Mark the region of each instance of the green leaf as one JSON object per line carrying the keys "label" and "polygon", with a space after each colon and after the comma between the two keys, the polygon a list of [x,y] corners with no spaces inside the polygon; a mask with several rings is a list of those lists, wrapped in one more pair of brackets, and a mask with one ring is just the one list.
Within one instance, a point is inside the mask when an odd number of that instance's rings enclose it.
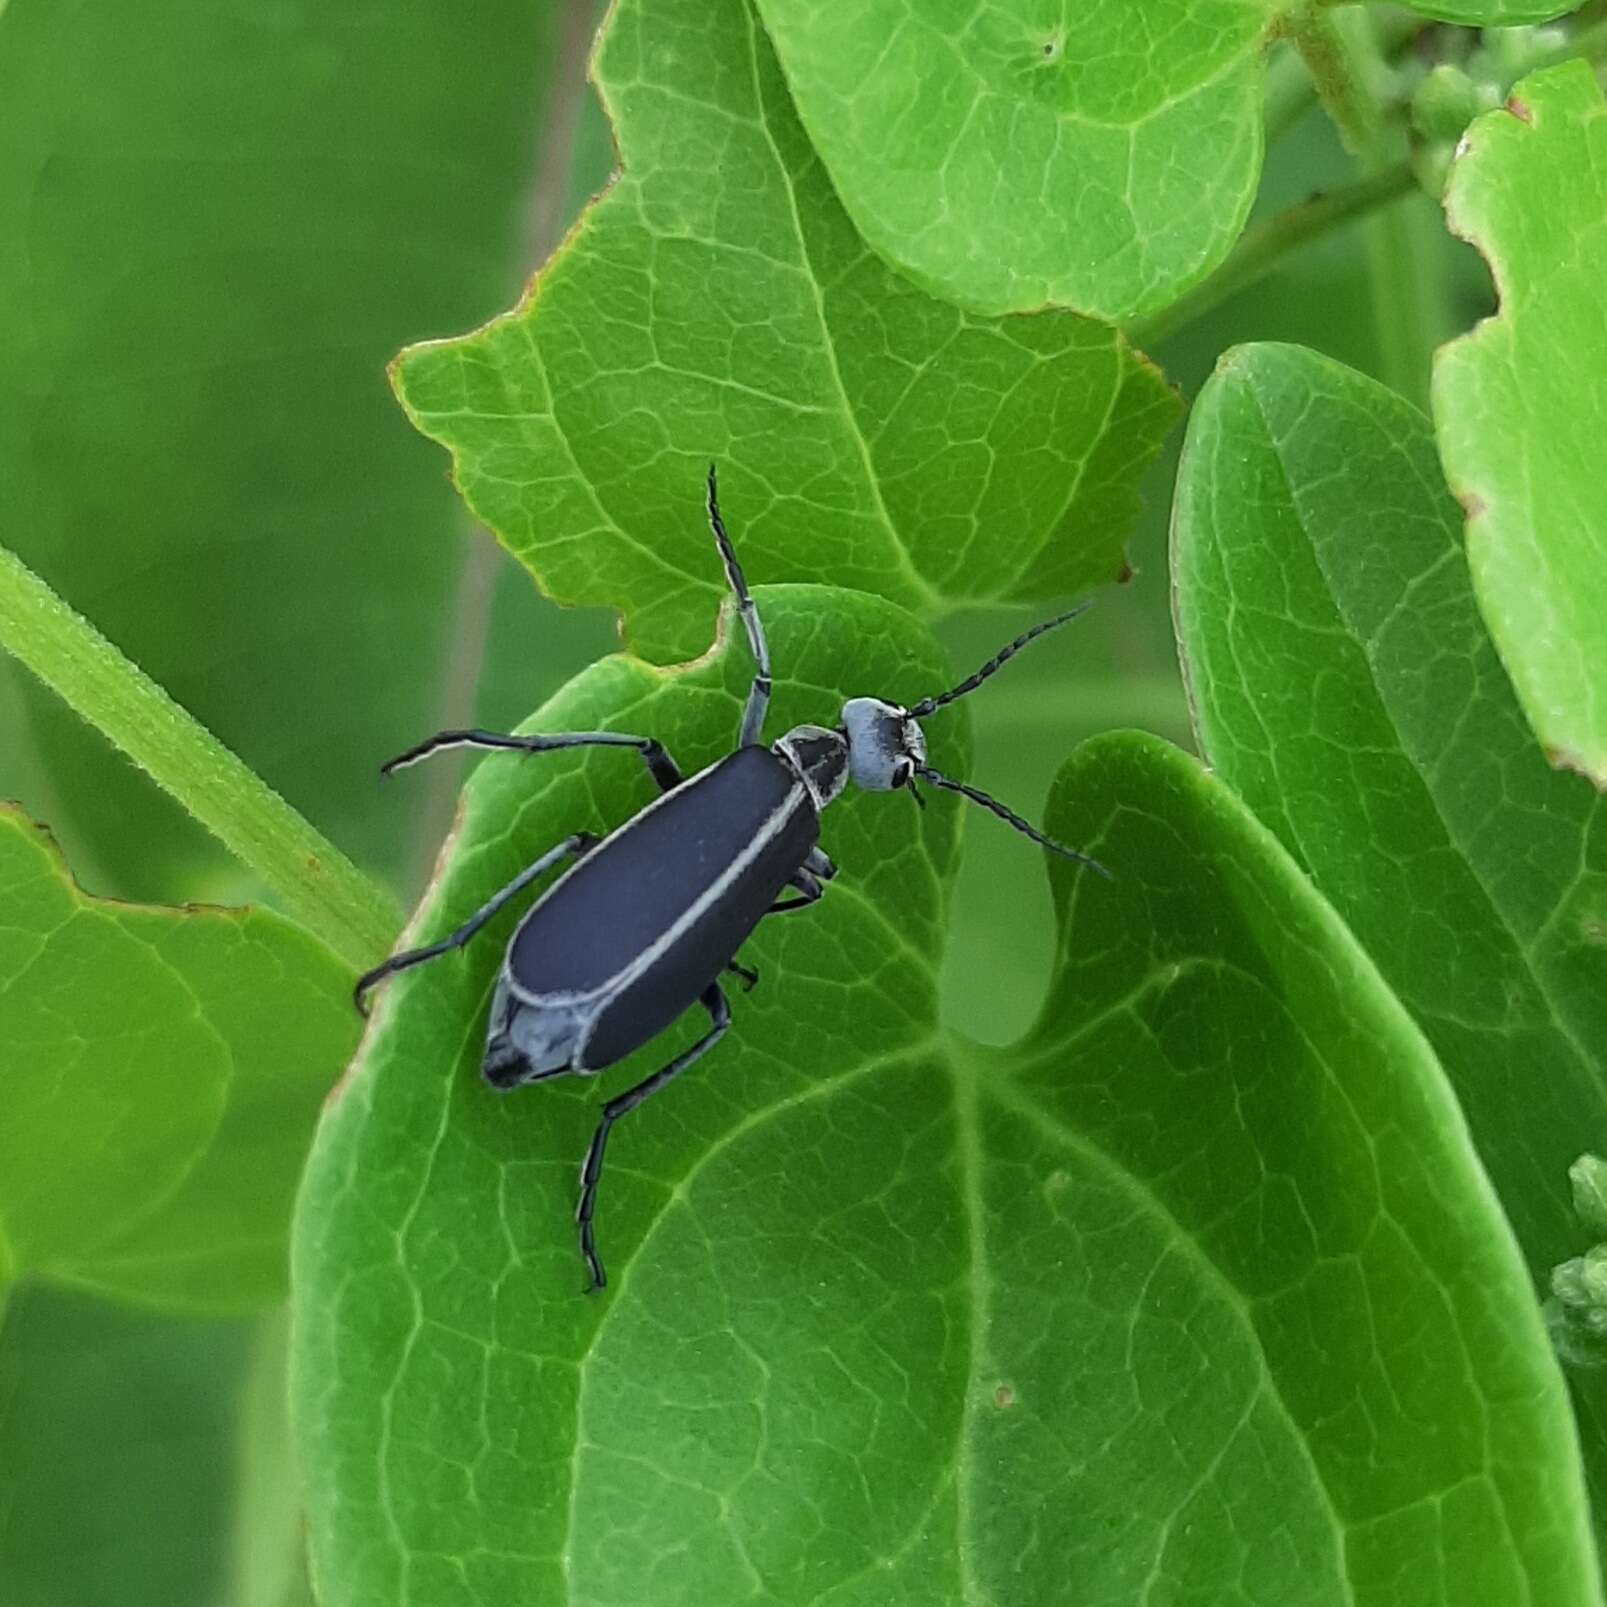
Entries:
{"label": "green leaf", "polygon": [[1603,441],[1607,439],[1607,328],[1601,317],[1602,284],[1607,283],[1607,106],[1590,65],[1576,60],[1521,80],[1506,106],[1475,121],[1453,168],[1446,201],[1450,224],[1488,257],[1501,299],[1501,313],[1438,354],[1433,385],[1434,415],[1447,476],[1468,515],[1467,553],[1479,604],[1525,713],[1553,762],[1582,772],[1607,788],[1607,565],[1601,561],[1601,533],[1607,529],[1607,477],[1601,470]]}
{"label": "green leaf", "polygon": [[[292,1380],[320,1588],[342,1604],[808,1602],[1247,1600],[1300,1604],[1595,1602],[1565,1395],[1529,1289],[1430,1052],[1338,922],[1226,790],[1153,738],[1092,744],[1062,775],[1048,825],[1115,867],[1117,878],[1059,877],[1066,936],[1049,1012],[1017,1051],[985,1052],[938,1031],[936,987],[962,804],[859,794],[832,806],[821,839],[842,870],[816,911],[763,926],[743,954],[762,974],[716,1052],[615,1131],[598,1220],[614,1280],[604,1297],[583,1299],[572,1219],[576,1164],[596,1118],[597,1092],[559,1082],[503,1099],[477,1076],[485,1004],[512,912],[466,952],[391,981],[351,1077],[320,1129],[297,1216]],[[411,942],[443,933],[560,834],[617,822],[652,794],[627,754],[484,760]],[[784,586],[759,592],[782,677],[775,722],[832,718],[844,690],[914,698],[950,678],[915,623],[875,598]],[[547,729],[604,724],[658,734],[690,765],[727,750],[750,666],[740,650],[670,673],[614,658],[580,676],[531,722]],[[931,720],[935,764],[966,772],[964,712]],[[622,1089],[701,1029],[690,1020],[605,1080]],[[966,831],[1005,829],[975,812]]]}
{"label": "green leaf", "polygon": [[1163,308],[1220,261],[1237,238],[1255,193],[1262,159],[1261,54],[1274,0],[1135,0],[1122,5],[1047,6],[1024,0],[973,9],[872,0],[847,10],[810,0],[758,0],[802,118],[856,227],[880,254],[918,284],[976,311],[998,313],[1061,305],[1107,319],[1127,319]]}
{"label": "green leaf", "polygon": [[9,1607],[179,1607],[279,1607],[280,1603],[225,1596],[230,1518],[234,1491],[237,1398],[249,1361],[254,1325],[239,1321],[205,1322],[125,1308],[35,1283],[14,1293],[0,1334],[0,1599]]}
{"label": "green leaf", "polygon": [[[376,764],[436,725],[444,656],[468,650],[452,631],[465,524],[433,450],[406,426],[384,384],[383,366],[402,341],[462,328],[504,306],[525,273],[519,234],[537,145],[561,174],[563,129],[550,90],[562,8],[539,0],[416,0],[399,10],[353,0],[314,5],[31,0],[0,8],[0,329],[0,531],[37,573],[345,850],[395,867],[408,843],[373,781]],[[216,848],[49,695],[27,686],[27,702],[54,797],[35,792],[34,812],[57,823],[81,869],[93,848],[108,887],[158,900],[196,887],[198,862],[221,884]],[[11,765],[24,733],[0,731],[0,796],[15,796]]]}
{"label": "green leaf", "polygon": [[624,172],[582,221],[517,310],[466,339],[410,349],[395,367],[397,391],[418,427],[452,449],[457,482],[471,506],[558,600],[622,606],[635,650],[658,662],[691,656],[704,648],[723,585],[698,504],[704,468],[718,459],[727,514],[741,530],[748,572],[769,580],[840,582],[928,613],[970,601],[1058,596],[1117,575],[1139,475],[1173,420],[1176,402],[1157,373],[1111,329],[1064,315],[991,321],[924,295],[883,267],[854,232],[798,122],[769,46],[745,0],[621,0],[600,44],[594,72],[620,144]]}
{"label": "green leaf", "polygon": [[[1343,916],[1438,1050],[1538,1287],[1584,1239],[1572,1210],[1569,1166],[1607,1115],[1607,807],[1583,780],[1551,771],[1533,744],[1475,607],[1453,502],[1443,487],[1427,419],[1383,387],[1298,347],[1248,346],[1228,354],[1192,414],[1174,518],[1177,616],[1202,746],[1213,766],[1266,822]],[[1607,1498],[1607,1371],[1575,1376],[1595,1488]]]}
{"label": "green leaf", "polygon": [[283,1297],[291,1199],[320,1104],[357,1037],[348,970],[303,930],[267,911],[140,907],[88,898],[75,887],[47,836],[12,808],[0,809],[0,1036],[9,1060],[0,1104],[0,1280],[31,1273],[131,1299],[200,1312],[244,1311]]}

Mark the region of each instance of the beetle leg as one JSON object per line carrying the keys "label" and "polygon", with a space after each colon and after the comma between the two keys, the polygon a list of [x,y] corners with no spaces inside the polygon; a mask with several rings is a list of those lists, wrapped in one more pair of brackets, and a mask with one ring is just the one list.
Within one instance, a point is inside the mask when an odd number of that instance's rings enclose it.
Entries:
{"label": "beetle leg", "polygon": [[387,976],[422,963],[450,950],[462,947],[511,899],[547,870],[565,858],[584,854],[600,840],[590,833],[576,833],[567,838],[529,866],[499,891],[466,922],[447,937],[429,946],[396,954],[359,978],[354,989],[354,1002],[360,1014],[368,1015],[366,995],[376,984]]}
{"label": "beetle leg", "polygon": [[819,901],[823,895],[824,889],[815,875],[809,869],[800,869],[790,880],[788,885],[798,889],[799,896],[778,900],[769,907],[767,914],[781,913],[806,908]]}
{"label": "beetle leg", "polygon": [[757,969],[746,966],[733,959],[727,965],[725,969],[741,978],[744,984],[744,991],[751,991],[757,984],[759,980],[759,973]]}
{"label": "beetle leg", "polygon": [[652,1075],[604,1105],[600,1122],[589,1145],[581,1171],[581,1189],[576,1211],[580,1248],[590,1279],[587,1294],[606,1286],[606,1274],[596,1251],[593,1225],[598,1187],[608,1135],[614,1123],[668,1083],[715,1045],[730,1026],[729,1005],[718,983],[711,984],[699,998],[710,1017],[711,1029],[687,1050]]}
{"label": "beetle leg", "polygon": [[803,868],[822,881],[831,881],[837,874],[837,867],[823,851],[817,847],[812,849],[804,861]]}
{"label": "beetle leg", "polygon": [[755,664],[755,673],[744,708],[739,731],[738,746],[747,746],[758,742],[761,733],[772,689],[771,668],[767,642],[757,608],[749,592],[744,573],[722,521],[718,505],[715,465],[711,463],[707,483],[707,507],[709,520],[731,589],[735,597]]}
{"label": "beetle leg", "polygon": [[613,732],[577,732],[546,735],[507,735],[475,729],[445,730],[418,744],[381,766],[381,776],[387,776],[438,752],[466,747],[527,752],[557,751],[581,747],[629,747],[637,750],[657,785],[666,792],[681,784],[683,778],[676,763],[657,739]]}

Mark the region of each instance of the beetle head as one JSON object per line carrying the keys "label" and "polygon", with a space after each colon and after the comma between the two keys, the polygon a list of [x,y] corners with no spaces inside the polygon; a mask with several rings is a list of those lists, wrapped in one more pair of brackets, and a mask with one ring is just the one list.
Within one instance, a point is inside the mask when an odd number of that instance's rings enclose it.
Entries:
{"label": "beetle head", "polygon": [[884,791],[906,786],[918,804],[925,805],[916,785],[917,778],[940,789],[955,792],[985,808],[1030,839],[1059,854],[1090,866],[1101,874],[1109,875],[1096,861],[1049,838],[991,796],[964,783],[953,781],[928,765],[925,738],[919,721],[977,688],[1028,643],[1082,613],[1086,603],[1031,628],[1013,640],[971,676],[945,692],[924,698],[907,708],[882,699],[865,697],[851,699],[844,704],[839,738],[846,743],[849,776],[861,789]]}
{"label": "beetle head", "polygon": [[847,741],[849,777],[857,786],[867,790],[890,790],[910,784],[927,757],[924,734],[907,709],[878,698],[862,697],[848,700],[842,710],[842,730]]}

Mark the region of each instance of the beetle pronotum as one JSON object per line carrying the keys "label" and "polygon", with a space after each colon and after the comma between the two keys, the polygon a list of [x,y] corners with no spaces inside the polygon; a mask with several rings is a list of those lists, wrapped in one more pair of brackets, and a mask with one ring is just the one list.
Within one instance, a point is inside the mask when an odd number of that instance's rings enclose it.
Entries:
{"label": "beetle pronotum", "polygon": [[534,753],[602,745],[636,750],[662,794],[604,839],[576,832],[534,861],[449,936],[428,946],[394,955],[359,979],[354,998],[365,1014],[366,993],[383,978],[465,945],[500,909],[547,870],[574,861],[525,914],[509,942],[493,996],[482,1068],[486,1081],[501,1090],[568,1074],[595,1075],[645,1044],[697,1002],[709,1014],[709,1031],[661,1069],[606,1103],[582,1165],[576,1218],[591,1291],[606,1285],[593,1225],[605,1145],[614,1124],[710,1050],[731,1024],[720,977],[725,970],[755,980],[734,956],[763,917],[805,908],[819,900],[836,867],[817,845],[820,812],[852,783],[874,792],[906,787],[922,803],[915,781],[960,793],[1044,847],[1108,875],[1095,861],[1049,838],[987,794],[929,767],[920,720],[975,689],[1024,646],[1084,611],[1081,605],[1024,631],[956,687],[905,707],[872,696],[848,699],[835,729],[801,724],[767,747],[759,741],[771,692],[770,658],[761,620],[719,512],[714,466],[706,483],[708,518],[756,665],[733,752],[688,780],[656,738],[612,732],[506,735],[476,730],[443,731],[387,763],[385,775],[443,750],[467,747]]}

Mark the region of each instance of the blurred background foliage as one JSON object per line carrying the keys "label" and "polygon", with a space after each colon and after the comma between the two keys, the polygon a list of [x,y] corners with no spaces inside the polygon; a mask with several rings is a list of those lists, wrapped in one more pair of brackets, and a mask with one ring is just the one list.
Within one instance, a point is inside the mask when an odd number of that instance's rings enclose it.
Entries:
{"label": "blurred background foliage", "polygon": [[[607,613],[556,610],[465,512],[447,480],[445,454],[409,427],[386,385],[385,364],[404,343],[470,329],[506,307],[611,170],[612,144],[583,72],[599,9],[587,0],[492,0],[470,9],[436,0],[220,0],[204,9],[172,0],[9,0],[0,24],[0,538],[345,850],[409,901],[422,884],[451,811],[457,779],[447,762],[405,792],[377,788],[378,762],[429,731],[460,722],[506,729],[617,639]],[[0,1598],[11,1607],[224,1603],[261,1607],[307,1599],[282,1420],[279,1320],[208,1322],[163,1317],[30,1285],[15,1293],[0,1332]],[[1061,759],[1087,734],[1132,725],[1192,745],[1170,624],[1164,540],[1180,430],[1150,474],[1128,585],[1106,591],[1075,633],[1024,659],[974,699],[978,782],[1036,818]],[[246,901],[260,895],[216,844],[48,691],[0,657],[0,793],[50,825],[87,890],[124,899]],[[1368,266],[1368,223],[1335,232],[1150,352],[1190,397],[1224,347],[1243,339],[1297,341],[1411,390],[1425,379],[1428,350],[1491,307],[1484,269],[1446,236],[1433,202],[1414,196],[1394,213],[1434,264],[1403,379],[1398,342],[1386,359]],[[984,822],[969,825],[945,994],[952,1024],[987,1042],[1008,1041],[1029,1021],[1049,970],[1051,914],[1039,858]],[[1330,122],[1297,94],[1269,153],[1257,211],[1280,209],[1352,174]],[[967,670],[1020,625],[1021,615],[975,611],[941,627],[957,665]]]}

